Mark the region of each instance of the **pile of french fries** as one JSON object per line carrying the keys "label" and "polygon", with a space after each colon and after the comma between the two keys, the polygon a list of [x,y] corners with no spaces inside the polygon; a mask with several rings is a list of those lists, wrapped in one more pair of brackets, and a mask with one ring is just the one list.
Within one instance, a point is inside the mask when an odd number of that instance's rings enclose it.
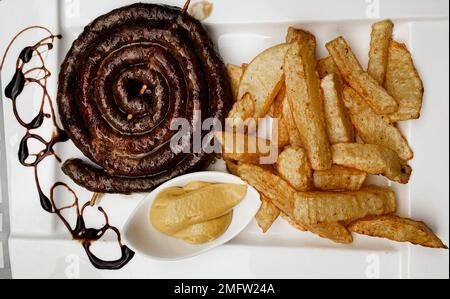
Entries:
{"label": "pile of french fries", "polygon": [[407,162],[413,158],[413,153],[406,139],[397,127],[397,122],[420,118],[424,88],[407,47],[393,39],[394,24],[388,20],[374,24],[372,30],[368,70],[364,69],[344,38],[340,37],[326,44],[330,56],[316,61],[316,36],[301,29],[289,28],[285,43],[266,50],[255,58],[251,63],[240,66],[228,65],[228,71],[236,102],[228,117],[240,122],[253,118],[271,117],[278,120],[278,141],[276,145],[281,150],[275,165],[260,165],[257,157],[263,153],[246,153],[247,145],[239,149],[226,147],[226,138],[236,138],[235,133],[221,133],[216,135],[223,146],[223,156],[230,172],[240,177],[261,192],[262,205],[256,219],[263,232],[267,232],[274,222],[280,216],[299,230],[312,233],[335,242],[347,244],[353,242],[352,233],[411,243],[433,248],[448,248],[424,223],[396,216],[397,200],[395,192],[389,188],[366,185],[367,175],[382,175],[395,183],[408,184],[412,171]]}

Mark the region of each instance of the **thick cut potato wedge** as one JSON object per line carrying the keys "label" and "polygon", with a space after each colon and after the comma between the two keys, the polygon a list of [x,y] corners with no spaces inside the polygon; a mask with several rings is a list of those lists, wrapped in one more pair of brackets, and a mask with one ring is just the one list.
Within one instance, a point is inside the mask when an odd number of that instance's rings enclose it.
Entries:
{"label": "thick cut potato wedge", "polygon": [[303,232],[307,232],[308,231],[322,238],[328,239],[336,243],[345,244],[350,244],[353,242],[353,238],[351,232],[343,225],[337,222],[333,223],[324,223],[313,225],[303,225],[299,224],[294,221],[287,215],[282,213],[281,215],[283,219],[284,219],[293,227]]}
{"label": "thick cut potato wedge", "polygon": [[355,135],[354,128],[342,99],[342,83],[339,78],[339,77],[334,74],[330,74],[321,80],[321,85],[324,95],[324,105],[325,117],[327,125],[327,130],[330,142],[332,144],[351,142],[355,142]]}
{"label": "thick cut potato wedge", "polygon": [[262,196],[261,198],[262,204],[258,212],[255,217],[259,227],[262,229],[263,233],[266,233],[270,228],[275,221],[280,215],[280,211],[276,206],[272,204],[270,200]]}
{"label": "thick cut potato wedge", "polygon": [[254,112],[252,116],[255,118],[261,118],[265,117],[280,89],[284,81],[284,59],[290,47],[290,44],[282,44],[269,49],[257,56],[247,67],[242,77],[239,88],[238,99],[240,100],[247,94],[251,94],[254,101]]}
{"label": "thick cut potato wedge", "polygon": [[312,185],[312,170],[306,154],[305,150],[301,148],[288,147],[279,155],[277,163],[276,162],[275,167],[281,177],[293,186],[296,190],[301,191],[307,191],[311,189]]}
{"label": "thick cut potato wedge", "polygon": [[228,115],[228,118],[238,121],[243,121],[249,118],[254,114],[255,108],[255,102],[251,94],[247,94],[240,100],[235,102],[231,110]]}
{"label": "thick cut potato wedge", "polygon": [[339,77],[342,82],[342,76],[341,78],[340,72],[332,57],[328,55],[328,57],[320,59],[318,62],[317,66],[317,70],[321,79],[322,79],[331,74],[335,74],[334,75]]}
{"label": "thick cut potato wedge", "polygon": [[325,170],[331,168],[331,155],[323,107],[323,97],[320,85],[320,81],[316,69],[317,64],[314,53],[308,43],[302,44],[298,43],[293,43],[289,51],[287,52],[285,64],[287,96],[294,120],[299,130],[303,145],[306,150],[313,169],[316,170]]}
{"label": "thick cut potato wedge", "polygon": [[296,191],[290,184],[275,174],[273,169],[244,163],[233,163],[228,160],[227,165],[230,172],[240,177],[257,190],[264,196],[271,200],[274,205],[278,207],[282,211],[291,210]]}
{"label": "thick cut potato wedge", "polygon": [[317,44],[315,36],[311,33],[307,31],[301,29],[293,28],[295,27],[290,27],[287,34],[286,38],[286,42],[288,43],[292,43],[297,42],[301,44],[308,44],[311,50],[311,51],[315,52],[317,47]]}
{"label": "thick cut potato wedge", "polygon": [[342,76],[346,82],[360,94],[361,94],[377,114],[383,115],[395,113],[399,108],[398,104],[392,96],[373,78],[366,72],[363,69],[352,50],[343,37],[339,37],[326,45],[329,52],[339,69]]}
{"label": "thick cut potato wedge", "polygon": [[271,141],[269,140],[258,138],[256,136],[252,136],[241,134],[226,132],[216,132],[214,135],[219,142],[222,146],[222,154],[225,160],[239,161],[241,162],[259,164],[262,157],[266,157],[270,155],[271,145]]}
{"label": "thick cut potato wedge", "polygon": [[433,248],[448,249],[443,243],[432,231],[425,223],[390,215],[386,216],[374,217],[370,217],[356,221],[349,226],[349,230],[355,233],[365,235],[387,239],[400,242],[409,242],[416,245]]}
{"label": "thick cut potato wedge", "polygon": [[322,190],[329,191],[338,190],[357,191],[361,189],[367,177],[367,173],[356,169],[344,167],[343,166],[333,165],[330,170],[319,171],[315,171],[313,176],[313,180],[315,188]]}
{"label": "thick cut potato wedge", "polygon": [[239,89],[239,85],[243,74],[243,70],[242,67],[230,64],[228,65],[227,66],[227,70],[228,76],[230,80],[232,90],[235,101],[237,101],[237,97]]}
{"label": "thick cut potato wedge", "polygon": [[386,75],[388,61],[389,51],[389,46],[392,39],[394,25],[391,20],[386,20],[373,24],[372,28],[369,58],[368,72],[370,76],[374,78],[380,85],[383,85]]}
{"label": "thick cut potato wedge", "polygon": [[[288,212],[282,211],[289,215],[293,215],[293,218],[296,222],[308,224],[316,224],[326,222],[336,222],[354,220],[369,216],[376,216],[388,214],[396,212],[396,195],[392,190],[385,188],[371,186],[362,188],[360,191],[348,192],[297,192],[293,206],[293,210]],[[278,207],[276,200],[274,202]]]}
{"label": "thick cut potato wedge", "polygon": [[[275,137],[275,134],[277,134],[278,142],[279,147],[282,148],[290,144],[289,128],[283,115],[283,102],[286,94],[285,91],[285,86],[283,85],[272,106],[270,110],[268,115],[277,120],[278,122],[278,127],[274,126],[272,133],[272,137]],[[277,131],[274,130],[277,128]]]}
{"label": "thick cut potato wedge", "polygon": [[401,159],[407,161],[412,159],[414,155],[406,139],[401,132],[395,125],[391,124],[387,117],[381,116],[376,114],[362,97],[350,87],[346,87],[344,90],[343,95],[344,102],[349,112],[352,121],[357,131],[358,135],[365,143],[379,145],[389,148],[396,152]]}
{"label": "thick cut potato wedge", "polygon": [[289,136],[289,142],[291,146],[296,147],[302,147],[302,143],[300,133],[295,123],[287,96],[285,88],[282,91],[284,90],[284,95],[283,104],[282,108],[283,118],[285,121],[288,130]]}
{"label": "thick cut potato wedge", "polygon": [[420,116],[423,100],[424,92],[424,86],[415,66],[410,53],[404,44],[392,41],[389,48],[389,58],[387,66],[387,71],[385,85],[387,91],[395,98],[399,105],[399,109],[396,113],[389,115],[390,120],[394,122],[414,119],[418,119]]}
{"label": "thick cut potato wedge", "polygon": [[390,149],[379,145],[360,144],[354,143],[353,144],[347,143],[337,144],[332,146],[332,151],[333,161],[335,164],[364,171],[370,174],[377,175],[383,175],[389,179],[398,183],[407,184],[411,175],[412,171],[411,167],[404,161],[400,159],[396,153]]}

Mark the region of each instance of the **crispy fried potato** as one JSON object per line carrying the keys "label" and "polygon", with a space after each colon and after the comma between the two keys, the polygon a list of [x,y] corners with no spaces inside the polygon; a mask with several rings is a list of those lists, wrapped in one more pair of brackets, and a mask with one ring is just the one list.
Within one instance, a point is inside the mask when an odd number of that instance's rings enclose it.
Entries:
{"label": "crispy fried potato", "polygon": [[289,217],[289,216],[282,212],[280,212],[281,217],[290,225],[296,229],[301,231],[303,232],[307,232],[308,230],[305,225],[302,225],[297,223]]}
{"label": "crispy fried potato", "polygon": [[230,112],[229,113],[228,118],[233,119],[237,121],[243,121],[249,118],[254,114],[255,108],[255,103],[253,98],[251,94],[247,94],[240,100],[235,102]]}
{"label": "crispy fried potato", "polygon": [[286,75],[286,86],[288,99],[295,123],[300,132],[301,139],[304,147],[306,150],[313,169],[318,170],[323,170],[331,168],[331,157],[330,146],[328,138],[323,107],[323,97],[317,72],[316,71],[316,62],[314,54],[312,50],[308,44],[293,43],[286,55],[285,67]]}
{"label": "crispy fried potato", "polygon": [[243,70],[242,67],[230,64],[228,65],[227,66],[227,70],[228,76],[230,80],[232,91],[235,101],[237,101],[237,97],[239,89],[239,85],[243,74]]}
{"label": "crispy fried potato", "polygon": [[333,74],[338,77],[342,80],[340,73],[340,72],[332,57],[328,55],[328,57],[320,59],[318,62],[317,66],[317,70],[321,79],[322,79],[328,75]]}
{"label": "crispy fried potato", "polygon": [[291,146],[296,147],[302,147],[302,143],[300,133],[295,123],[290,106],[287,96],[285,87],[282,91],[284,91],[283,97],[283,104],[282,108],[283,118],[287,127],[289,135],[289,142]]}
{"label": "crispy fried potato", "polygon": [[388,60],[385,86],[387,91],[395,98],[399,105],[399,110],[395,113],[388,116],[393,122],[402,121],[413,119],[419,119],[421,111],[424,93],[424,85],[417,71],[410,53],[404,44],[392,41],[389,48],[389,60]]}
{"label": "crispy fried potato", "polygon": [[388,148],[377,145],[350,143],[346,144],[337,144],[332,146],[332,151],[333,161],[335,164],[364,171],[370,174],[377,175],[384,175],[390,180],[404,184],[408,183],[412,172],[411,168],[405,161],[401,160],[395,152]]}
{"label": "crispy fried potato", "polygon": [[398,111],[399,105],[392,96],[388,94],[386,90],[374,79],[366,72],[363,69],[352,50],[343,37],[340,37],[326,44],[328,50],[339,69],[342,76],[346,82],[360,94],[364,96],[365,99],[377,114],[390,114]]}
{"label": "crispy fried potato", "polygon": [[[288,215],[292,215],[296,222],[308,224],[316,224],[326,222],[338,222],[359,219],[368,216],[378,216],[396,212],[396,196],[392,189],[370,186],[362,188],[360,191],[336,192],[298,192],[293,205],[291,205],[292,211],[281,210]],[[278,206],[276,199],[273,203]]]}
{"label": "crispy fried potato", "polygon": [[315,52],[317,47],[317,44],[315,36],[311,33],[307,31],[301,29],[293,28],[295,27],[290,27],[287,34],[286,38],[286,42],[288,43],[292,43],[297,42],[301,44],[308,44],[311,50],[311,51]]}
{"label": "crispy fried potato", "polygon": [[336,243],[345,244],[349,244],[353,242],[353,238],[351,232],[343,225],[337,222],[333,223],[324,223],[312,225],[302,225],[297,223],[290,218],[285,214],[281,213],[282,218],[286,220],[291,226],[303,232],[307,232],[308,231],[322,238],[328,239]]}
{"label": "crispy fried potato", "polygon": [[269,140],[258,138],[256,136],[252,136],[235,133],[225,132],[215,132],[214,135],[219,142],[222,146],[222,154],[225,160],[229,160],[258,164],[263,156],[264,157],[269,156],[270,154],[271,141]]}
{"label": "crispy fried potato", "polygon": [[269,49],[257,56],[247,67],[242,77],[239,88],[238,99],[240,100],[247,94],[251,94],[254,100],[254,112],[252,116],[255,118],[260,118],[265,117],[268,111],[279,91],[284,81],[284,58],[291,45],[286,44],[282,44]]}
{"label": "crispy fried potato", "polygon": [[355,142],[355,135],[354,128],[342,99],[342,83],[339,78],[339,77],[334,74],[330,74],[321,80],[321,85],[324,95],[324,102],[325,120],[326,118],[328,136],[331,144],[351,142]]}
{"label": "crispy fried potato", "polygon": [[357,191],[361,189],[367,177],[367,173],[356,169],[344,167],[343,166],[333,165],[330,170],[319,171],[315,171],[313,177],[314,186],[318,189],[327,191],[338,190]]}
{"label": "crispy fried potato", "polygon": [[416,245],[433,248],[448,249],[443,243],[431,230],[425,223],[390,215],[386,216],[374,217],[369,217],[365,219],[359,220],[353,223],[349,226],[349,230],[355,233],[375,237],[384,238],[400,242],[409,242]]}
{"label": "crispy fried potato", "polygon": [[272,204],[270,200],[262,196],[261,198],[262,204],[258,212],[255,217],[259,227],[262,229],[263,233],[266,233],[270,228],[275,221],[280,215],[280,211],[276,206]]}
{"label": "crispy fried potato", "polygon": [[372,28],[370,48],[369,57],[368,74],[372,77],[381,85],[383,86],[386,75],[388,61],[390,40],[391,42],[394,26],[391,20],[386,20],[373,24]]}
{"label": "crispy fried potato", "polygon": [[279,130],[275,131],[276,127],[273,128],[272,137],[273,138],[276,136],[278,139],[278,144],[280,148],[282,148],[290,143],[289,130],[288,126],[284,117],[283,116],[283,103],[285,96],[285,89],[284,85],[283,85],[272,106],[268,114],[270,116],[278,121],[278,129]]}
{"label": "crispy fried potato", "polygon": [[312,170],[305,150],[301,148],[288,147],[279,155],[278,160],[275,165],[275,167],[281,177],[293,186],[296,190],[301,191],[307,191],[311,189],[312,185]]}
{"label": "crispy fried potato", "polygon": [[271,200],[274,205],[278,207],[281,211],[291,211],[294,198],[295,198],[296,190],[287,182],[275,174],[271,168],[248,164],[242,163],[237,164],[228,162],[228,167],[231,172],[232,173],[238,176],[256,189],[264,196]]}
{"label": "crispy fried potato", "polygon": [[344,102],[349,112],[352,122],[356,129],[358,134],[365,143],[379,145],[389,148],[396,152],[401,159],[407,161],[412,159],[414,155],[413,152],[404,136],[398,128],[389,122],[388,118],[376,114],[362,97],[350,87],[346,87],[344,90],[343,95]]}

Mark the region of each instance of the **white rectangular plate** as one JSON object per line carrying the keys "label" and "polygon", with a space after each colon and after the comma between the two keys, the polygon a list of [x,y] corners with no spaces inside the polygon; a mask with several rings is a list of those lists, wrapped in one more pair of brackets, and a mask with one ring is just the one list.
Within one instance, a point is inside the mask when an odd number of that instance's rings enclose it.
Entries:
{"label": "white rectangular plate", "polygon": [[[39,204],[31,170],[23,168],[17,161],[18,143],[23,133],[13,117],[10,100],[3,100],[4,112],[0,126],[4,126],[7,155],[7,171],[1,172],[8,177],[11,223],[10,252],[13,276],[17,278],[39,277],[78,278],[342,278],[449,278],[449,251],[433,250],[364,237],[356,237],[355,243],[349,246],[336,245],[306,233],[298,232],[280,219],[265,236],[254,222],[237,238],[230,243],[202,256],[179,262],[162,262],[149,260],[137,255],[127,267],[119,271],[97,271],[89,263],[80,245],[70,240],[66,231],[56,218],[42,211]],[[421,120],[405,123],[402,127],[417,156],[411,163],[415,171],[408,186],[392,185],[399,197],[401,214],[426,221],[447,244],[449,243],[449,136],[449,77],[448,0],[423,1],[417,0],[349,0],[345,2],[329,0],[310,1],[294,0],[215,0],[213,15],[205,22],[226,63],[247,63],[262,50],[283,41],[288,26],[293,25],[312,31],[317,36],[321,55],[326,55],[324,43],[343,34],[349,41],[362,62],[367,63],[370,29],[373,19],[392,18],[396,23],[395,37],[409,46],[424,81],[426,92]],[[112,9],[135,2],[123,0],[93,1],[89,0],[2,0],[0,4],[0,54],[4,51],[12,36],[22,28],[32,25],[44,25],[65,37],[46,60],[53,72],[50,88],[51,93],[55,98],[58,68],[72,42],[89,22]],[[110,195],[102,197],[101,202],[110,215],[113,225],[121,227],[144,195],[124,196]],[[28,35],[14,48],[2,74],[3,87],[13,73],[14,58],[32,36]],[[59,164],[45,165],[46,185],[58,180],[67,181],[59,169]],[[38,108],[32,100],[37,91],[27,90],[23,95],[22,112],[31,115]],[[113,258],[118,256],[113,243],[107,238],[94,247],[106,257]],[[69,142],[56,148],[64,159],[82,156]],[[182,6],[185,0],[147,1],[160,2]],[[84,200],[89,199],[89,192],[76,188]],[[384,179],[374,178],[378,184],[388,184]],[[223,165],[217,164],[212,167],[223,172]]]}

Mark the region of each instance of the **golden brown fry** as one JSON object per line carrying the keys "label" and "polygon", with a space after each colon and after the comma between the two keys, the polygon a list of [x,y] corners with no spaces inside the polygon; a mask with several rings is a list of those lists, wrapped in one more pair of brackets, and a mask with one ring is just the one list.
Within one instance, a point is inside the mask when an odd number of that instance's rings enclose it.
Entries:
{"label": "golden brown fry", "polygon": [[333,165],[330,170],[320,171],[315,171],[313,176],[314,184],[315,188],[327,191],[338,190],[357,191],[361,189],[367,177],[367,173],[362,171],[337,165]]}
{"label": "golden brown fry", "polygon": [[237,101],[237,97],[239,88],[240,81],[243,74],[243,69],[239,66],[238,66],[231,64],[227,65],[227,71],[231,86],[233,95],[235,101]]}
{"label": "golden brown fry", "polygon": [[229,113],[228,118],[233,119],[237,121],[243,121],[249,118],[254,114],[255,108],[255,103],[253,98],[251,94],[247,94],[240,100],[235,102],[233,106],[233,107]]}
{"label": "golden brown fry", "polygon": [[299,230],[303,232],[307,232],[308,231],[322,238],[328,239],[336,243],[345,244],[349,244],[353,242],[353,238],[351,232],[343,225],[337,222],[333,223],[324,223],[312,225],[303,225],[299,224],[294,221],[287,215],[282,213],[281,215],[283,219],[285,219],[290,225]]}
{"label": "golden brown fry", "polygon": [[338,165],[357,169],[375,175],[384,175],[390,180],[404,184],[408,184],[412,171],[411,167],[404,161],[400,159],[396,153],[390,149],[378,145],[360,144],[355,143],[351,144],[342,144],[332,145],[333,162]]}
{"label": "golden brown fry", "polygon": [[293,43],[286,56],[285,66],[286,76],[286,84],[288,99],[295,123],[300,132],[303,145],[306,150],[313,169],[318,170],[323,170],[331,168],[331,155],[324,114],[322,92],[320,87],[320,83],[316,69],[316,62],[314,53],[307,43],[301,44],[297,43]]}
{"label": "golden brown fry", "polygon": [[350,114],[353,123],[356,129],[358,134],[365,143],[379,145],[389,148],[396,152],[401,159],[406,161],[412,159],[414,155],[407,141],[399,129],[395,126],[391,124],[387,118],[376,114],[362,97],[350,87],[346,87],[344,90],[343,95],[344,102]]}
{"label": "golden brown fry", "polygon": [[307,191],[311,189],[312,185],[312,170],[305,151],[304,149],[300,148],[289,147],[284,150],[279,156],[275,167],[282,178],[292,185],[296,190],[301,191]]}
{"label": "golden brown fry", "polygon": [[301,44],[308,44],[311,50],[311,51],[315,52],[316,50],[317,44],[315,36],[311,33],[307,31],[301,29],[293,28],[295,27],[290,27],[287,34],[286,38],[286,42],[288,43],[292,43],[297,42]]}
{"label": "golden brown fry", "polygon": [[280,211],[277,207],[272,204],[270,200],[262,196],[261,198],[262,204],[259,211],[258,212],[255,217],[259,227],[262,229],[263,233],[266,233],[270,228],[275,221],[279,216],[280,215]]}
{"label": "golden brown fry", "polygon": [[231,163],[228,163],[228,167],[232,173],[240,177],[257,190],[264,196],[271,200],[274,205],[278,207],[282,211],[291,211],[294,198],[295,198],[296,190],[288,183],[280,177],[273,173],[273,169],[265,168],[260,166],[242,163],[235,164]]}
{"label": "golden brown fry", "polygon": [[295,123],[290,106],[287,96],[285,88],[281,90],[284,91],[284,95],[283,104],[282,108],[283,118],[285,121],[289,134],[289,144],[295,147],[302,147],[302,143],[300,133]]}
{"label": "golden brown fry", "polygon": [[349,226],[349,230],[355,233],[375,237],[384,238],[400,242],[409,242],[416,245],[433,248],[448,249],[438,237],[429,229],[425,223],[390,215],[386,216],[374,217],[369,217],[365,219],[359,220],[353,223]]}
{"label": "golden brown fry", "polygon": [[385,85],[388,92],[395,98],[399,105],[399,109],[396,113],[389,115],[390,120],[394,122],[419,118],[422,106],[424,91],[423,83],[417,71],[410,53],[404,44],[392,41],[389,48],[389,57]]}
{"label": "golden brown fry", "polygon": [[326,118],[328,136],[331,144],[351,142],[355,142],[355,135],[354,128],[342,99],[342,84],[338,76],[331,74],[322,79],[321,85],[324,95],[324,102],[325,120]]}
{"label": "golden brown fry", "polygon": [[282,44],[266,50],[255,58],[246,69],[242,77],[239,88],[238,97],[239,100],[243,98],[246,94],[251,94],[254,101],[254,112],[252,116],[255,118],[260,118],[265,117],[280,89],[284,81],[284,71],[283,67],[285,54],[291,46],[287,44]]}
{"label": "golden brown fry", "polygon": [[333,74],[339,77],[342,82],[342,79],[339,70],[332,57],[330,56],[329,56],[327,57],[319,60],[317,65],[317,69],[320,77],[322,79],[328,75]]}
{"label": "golden brown fry", "polygon": [[258,138],[256,136],[252,136],[234,133],[226,132],[216,132],[214,135],[219,142],[222,146],[222,153],[223,157],[227,160],[238,161],[248,163],[253,163],[258,164],[261,158],[265,157],[270,155],[270,151],[271,141],[269,140]]}
{"label": "golden brown fry", "polygon": [[[281,210],[290,216],[291,214],[296,222],[308,224],[316,224],[326,222],[337,222],[358,219],[368,216],[375,216],[393,213],[396,211],[396,196],[392,189],[371,186],[362,188],[360,191],[346,192],[297,192],[292,211]],[[273,203],[278,206],[276,199]]]}
{"label": "golden brown fry", "polygon": [[394,26],[391,20],[386,20],[373,24],[372,28],[370,48],[369,57],[368,74],[374,78],[380,85],[383,85],[386,75],[388,61],[390,40],[391,42]]}
{"label": "golden brown fry", "polygon": [[364,96],[365,99],[377,114],[390,114],[395,112],[399,109],[398,104],[393,97],[389,95],[385,89],[363,69],[352,50],[343,37],[340,37],[327,44],[327,48],[332,57],[339,69],[342,76],[346,82],[360,94]]}
{"label": "golden brown fry", "polygon": [[272,106],[269,112],[269,116],[278,121],[278,131],[275,131],[276,127],[274,126],[272,134],[272,139],[277,134],[279,148],[282,148],[290,143],[289,129],[285,119],[283,116],[283,103],[285,96],[285,89],[284,85],[283,85]]}

